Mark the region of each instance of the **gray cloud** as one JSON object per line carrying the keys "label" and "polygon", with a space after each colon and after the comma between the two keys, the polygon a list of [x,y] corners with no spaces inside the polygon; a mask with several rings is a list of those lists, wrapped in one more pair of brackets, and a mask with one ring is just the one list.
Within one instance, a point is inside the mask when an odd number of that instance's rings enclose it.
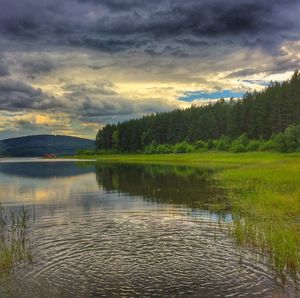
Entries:
{"label": "gray cloud", "polygon": [[29,75],[33,76],[42,74],[46,74],[49,73],[57,68],[56,64],[51,60],[47,58],[30,58],[32,59],[23,62],[22,67],[25,72]]}
{"label": "gray cloud", "polygon": [[133,38],[129,39],[125,39],[120,37],[119,39],[115,38],[109,38],[109,39],[98,37],[79,36],[75,38],[71,37],[68,41],[68,45],[79,47],[86,47],[98,50],[102,52],[113,53],[121,52],[132,48],[139,48],[142,46],[147,44],[147,40],[138,40]]}
{"label": "gray cloud", "polygon": [[98,121],[100,117],[124,116],[127,115],[126,119],[152,113],[169,111],[176,108],[178,107],[174,104],[169,103],[163,100],[155,100],[151,99],[147,102],[143,101],[134,101],[124,98],[120,97],[116,97],[112,99],[104,98],[96,101],[91,99],[87,97],[80,105],[78,112],[84,119],[93,118],[97,117]]}
{"label": "gray cloud", "polygon": [[[238,44],[251,47],[258,46],[274,49],[285,40],[298,38],[300,2],[296,0],[278,0],[268,1],[242,0],[238,1],[232,0],[191,0],[187,1],[175,0],[148,1],[144,0],[105,0],[101,1],[91,0],[68,0],[64,1],[52,0],[31,1],[27,0],[19,1],[15,0],[10,2],[0,1],[0,31],[2,35],[21,40],[33,40],[42,44],[55,46],[66,45],[73,47],[84,47],[96,49],[100,51],[114,53],[122,51],[138,49],[147,53],[156,53],[155,48],[162,42],[166,44],[165,53],[177,55],[190,54],[193,47],[200,48],[209,44]],[[177,42],[184,39],[185,43]]]}
{"label": "gray cloud", "polygon": [[121,98],[107,99],[109,98],[102,98],[99,100],[92,100],[88,97],[87,96],[81,104],[80,103],[80,108],[77,110],[79,111],[81,116],[86,117],[84,118],[90,117],[109,116],[114,115],[133,114],[134,112],[134,108],[131,102],[127,100],[125,100]]}
{"label": "gray cloud", "polygon": [[[199,90],[218,90],[242,88],[246,84],[264,84],[266,75],[283,73],[300,67],[299,46],[294,41],[300,40],[300,0],[152,0],[22,0],[0,1],[0,109],[2,114],[6,111],[19,112],[35,110],[41,112],[56,113],[73,120],[78,131],[81,123],[112,123],[146,114],[165,111],[177,108],[179,104],[176,100],[188,88],[199,88]],[[47,130],[46,126],[34,128],[38,124],[25,119],[15,123],[20,129],[28,131],[36,129]],[[54,95],[47,94],[44,90],[29,85],[30,79],[34,79],[37,86],[46,86]],[[158,97],[170,98],[170,102]],[[250,78],[260,73],[260,77]],[[142,90],[134,90],[135,85]],[[163,87],[173,89],[168,92]],[[61,67],[61,74],[57,71]]]}
{"label": "gray cloud", "polygon": [[72,84],[74,83],[64,85],[63,88],[66,92],[64,96],[70,99],[79,99],[84,98],[87,96],[92,96],[90,95],[99,96],[106,96],[117,95],[117,92],[113,89],[115,88],[114,84],[108,81],[101,81],[103,82],[98,82],[97,85],[93,86],[89,86],[85,84]]}
{"label": "gray cloud", "polygon": [[291,58],[290,56],[286,57],[285,56],[281,56],[277,58],[276,58],[274,62],[272,64],[262,65],[258,67],[251,68],[247,68],[240,70],[232,72],[226,77],[229,78],[235,78],[251,76],[255,74],[257,74],[262,73],[270,75],[268,74],[282,73],[300,68],[300,59],[298,58]]}
{"label": "gray cloud", "polygon": [[106,68],[110,68],[117,65],[115,64],[117,63],[113,63],[109,64],[103,64],[105,65],[101,64],[102,65],[97,64],[93,64],[87,65],[90,69],[97,70],[105,69]]}
{"label": "gray cloud", "polygon": [[0,77],[2,77],[9,76],[10,74],[10,72],[8,66],[4,64],[0,63]]}
{"label": "gray cloud", "polygon": [[[58,118],[56,123],[51,123],[51,125],[47,123],[41,123],[37,121],[35,117],[28,117],[22,118],[22,114],[17,115],[14,113],[7,112],[10,113],[9,117],[0,123],[0,139],[8,138],[14,136],[14,137],[26,135],[52,133],[55,131],[64,130],[65,128],[64,123],[59,121],[60,119]],[[1,130],[1,128],[5,128],[5,130]]]}
{"label": "gray cloud", "polygon": [[108,81],[101,81],[103,82],[98,82],[96,86],[90,86],[83,84],[65,84],[64,87],[65,92],[64,97],[72,107],[76,115],[88,121],[99,121],[99,117],[106,117],[130,115],[132,117],[137,114],[144,114],[170,110],[176,108],[174,105],[162,100],[161,101],[149,99],[149,102],[142,101],[138,101],[122,97],[116,90],[116,86],[112,83]]}
{"label": "gray cloud", "polygon": [[[24,111],[33,110],[42,112],[49,111],[58,111],[69,115],[69,116],[92,122],[99,121],[100,117],[122,116],[126,115],[131,116],[170,110],[176,108],[176,105],[162,100],[151,99],[147,102],[143,101],[137,101],[120,96],[115,89],[116,87],[109,81],[98,82],[97,86],[91,86],[83,84],[65,84],[64,87],[65,92],[60,99],[44,92],[39,88],[35,88],[25,82],[9,79],[2,79],[0,82],[0,110],[7,111]],[[23,126],[27,123],[18,123]]]}
{"label": "gray cloud", "polygon": [[8,65],[8,61],[5,60],[4,55],[2,55],[0,54],[1,55],[0,58],[0,77],[6,77],[11,75]]}
{"label": "gray cloud", "polygon": [[0,110],[14,111],[31,109],[32,110],[40,110],[60,108],[64,105],[55,98],[46,94],[39,88],[35,88],[21,81],[14,80],[10,79],[0,79]]}

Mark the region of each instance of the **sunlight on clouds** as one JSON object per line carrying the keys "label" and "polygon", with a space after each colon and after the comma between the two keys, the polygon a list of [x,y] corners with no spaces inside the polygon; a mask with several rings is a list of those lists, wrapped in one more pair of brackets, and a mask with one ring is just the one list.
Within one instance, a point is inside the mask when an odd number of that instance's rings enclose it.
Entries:
{"label": "sunlight on clouds", "polygon": [[81,125],[86,128],[89,128],[93,130],[97,130],[102,126],[97,123],[93,123],[83,122]]}
{"label": "sunlight on clouds", "polygon": [[276,81],[281,82],[289,79],[293,75],[294,71],[288,71],[288,72],[276,74],[272,74],[266,77],[266,80],[271,81]]}
{"label": "sunlight on clouds", "polygon": [[67,116],[62,114],[58,115],[59,114],[54,115],[33,113],[29,113],[21,116],[15,116],[14,119],[16,121],[27,121],[33,124],[40,125],[50,126],[67,125],[71,122],[70,121]]}
{"label": "sunlight on clouds", "polygon": [[[114,123],[152,113],[178,108],[186,108],[193,104],[202,105],[209,102],[208,95],[212,93],[220,93],[226,89],[238,94],[248,91],[261,90],[272,80],[282,81],[290,77],[295,68],[299,68],[300,54],[300,41],[285,41],[276,53],[270,53],[261,47],[244,47],[240,45],[221,46],[216,49],[213,45],[211,51],[195,53],[192,48],[189,57],[166,55],[149,55],[142,51],[136,51],[134,55],[118,52],[111,54],[102,52],[95,49],[77,48],[52,49],[17,51],[3,53],[3,59],[10,65],[10,79],[19,82],[12,87],[21,88],[29,102],[32,91],[36,104],[29,108],[17,108],[20,101],[16,100],[16,111],[9,114],[0,113],[0,136],[45,133],[66,134],[76,136],[94,138],[98,129],[108,123]],[[205,95],[206,100],[201,99],[190,102],[180,100],[184,95],[192,92],[199,92]],[[16,89],[11,91],[10,98],[14,99],[13,95],[18,95],[20,90]],[[4,74],[6,70],[4,65],[2,69]],[[49,103],[53,101],[53,108]],[[0,68],[2,63],[0,55]]]}
{"label": "sunlight on clouds", "polygon": [[[24,202],[30,202],[43,203],[49,201],[54,201],[59,200],[60,202],[62,198],[66,198],[70,197],[70,193],[76,189],[79,191],[86,191],[87,186],[91,187],[96,190],[98,189],[96,184],[90,181],[94,181],[92,174],[88,173],[89,174],[82,174],[78,176],[64,177],[57,177],[50,179],[48,179],[46,184],[41,181],[39,183],[39,187],[33,190],[29,187],[30,188],[26,187],[28,182],[24,179],[23,183],[19,184],[2,184],[1,187],[0,198],[1,202],[7,202],[8,200],[11,202],[20,202],[20,198]],[[11,194],[8,198],[7,194]]]}

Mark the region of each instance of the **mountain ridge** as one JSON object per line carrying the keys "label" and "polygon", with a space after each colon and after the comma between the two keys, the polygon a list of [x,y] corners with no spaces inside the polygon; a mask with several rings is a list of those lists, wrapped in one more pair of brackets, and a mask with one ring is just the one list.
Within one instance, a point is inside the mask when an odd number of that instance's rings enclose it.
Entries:
{"label": "mountain ridge", "polygon": [[0,157],[36,157],[43,156],[46,154],[54,154],[60,156],[73,155],[79,150],[85,149],[94,150],[94,141],[87,139],[78,137],[59,135],[39,134],[41,135],[31,135],[11,138],[0,140]]}

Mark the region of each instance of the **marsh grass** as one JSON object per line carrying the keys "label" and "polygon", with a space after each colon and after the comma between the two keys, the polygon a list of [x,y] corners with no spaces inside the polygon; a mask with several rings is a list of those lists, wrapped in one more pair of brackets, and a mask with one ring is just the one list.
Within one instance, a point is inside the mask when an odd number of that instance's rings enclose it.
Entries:
{"label": "marsh grass", "polygon": [[[127,154],[95,156],[91,157],[102,163],[106,162],[185,165],[197,166],[210,168],[214,170],[214,178],[227,190],[233,219],[233,225],[231,232],[239,247],[245,247],[269,258],[271,266],[283,282],[289,279],[299,282],[300,268],[300,153],[286,154],[267,152],[245,153],[236,154],[223,152],[206,152],[204,153],[174,154],[160,155]],[[80,158],[92,158],[89,156],[80,156]]]}
{"label": "marsh grass", "polygon": [[20,211],[16,212],[11,211],[7,213],[4,208],[0,205],[0,278],[4,278],[11,273],[17,267],[23,264],[32,262],[32,255],[30,241],[30,229],[32,224],[34,220],[31,216],[29,212],[23,207]]}
{"label": "marsh grass", "polygon": [[252,247],[257,251],[269,256],[272,266],[280,278],[283,282],[290,278],[296,282],[299,281],[300,265],[300,158],[291,158],[293,159],[275,161],[271,163],[262,165],[258,163],[227,170],[219,173],[219,177],[224,184],[231,189],[229,196],[232,203],[233,224],[233,229],[232,233],[237,241],[238,245]]}

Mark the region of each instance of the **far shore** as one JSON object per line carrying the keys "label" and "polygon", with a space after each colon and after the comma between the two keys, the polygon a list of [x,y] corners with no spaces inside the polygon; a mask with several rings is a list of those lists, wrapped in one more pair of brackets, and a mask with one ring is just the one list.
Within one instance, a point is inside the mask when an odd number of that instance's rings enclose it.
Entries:
{"label": "far shore", "polygon": [[[73,162],[86,161],[88,160],[75,157],[73,158],[65,158],[61,157],[53,158],[31,157],[0,157],[0,163],[18,163],[22,162],[23,163],[42,162]],[[95,159],[89,159],[88,161],[95,161]]]}
{"label": "far shore", "polygon": [[98,162],[109,162],[132,163],[153,163],[166,164],[199,165],[203,164],[218,166],[241,165],[254,164],[252,163],[265,164],[284,160],[299,159],[300,157],[300,153],[288,153],[266,152],[257,152],[235,153],[216,151],[211,151],[207,152],[189,153],[157,154],[142,154],[138,153],[122,154],[113,154],[91,155],[77,155],[73,157],[67,157],[70,158],[75,158],[81,160],[94,160]]}

